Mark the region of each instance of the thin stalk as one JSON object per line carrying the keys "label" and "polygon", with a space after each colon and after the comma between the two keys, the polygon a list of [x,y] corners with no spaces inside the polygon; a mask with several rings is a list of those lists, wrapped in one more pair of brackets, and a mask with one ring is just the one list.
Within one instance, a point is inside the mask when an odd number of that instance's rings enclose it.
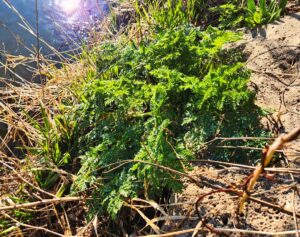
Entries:
{"label": "thin stalk", "polygon": [[36,21],[36,35],[37,55],[37,66],[41,81],[42,87],[42,94],[44,98],[44,84],[45,84],[43,80],[40,65],[40,48],[39,25],[39,13],[38,4],[38,0],[35,0],[35,5]]}

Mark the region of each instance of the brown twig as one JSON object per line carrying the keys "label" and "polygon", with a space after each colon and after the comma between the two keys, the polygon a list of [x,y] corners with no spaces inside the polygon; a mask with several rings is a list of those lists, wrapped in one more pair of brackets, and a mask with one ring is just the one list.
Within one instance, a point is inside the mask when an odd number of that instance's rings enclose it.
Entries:
{"label": "brown twig", "polygon": [[[277,232],[269,232],[259,231],[249,230],[235,229],[215,228],[214,227],[214,231],[221,233],[233,233],[250,234],[254,236],[260,235],[271,236],[277,236],[282,235],[280,236],[285,236],[293,234],[296,234],[297,232],[296,230]],[[188,229],[179,231],[171,232],[164,234],[157,235],[153,235],[139,236],[140,237],[171,237],[194,232],[195,230],[198,231],[202,230],[202,228],[190,228],[192,229]]]}
{"label": "brown twig", "polygon": [[268,149],[265,154],[264,163],[257,167],[253,173],[253,176],[249,182],[245,191],[244,192],[240,201],[239,208],[239,213],[242,213],[246,201],[249,197],[249,194],[254,187],[255,184],[260,175],[263,171],[264,167],[268,166],[268,165],[271,161],[276,150],[282,150],[285,144],[294,140],[300,135],[300,126],[293,131],[288,134],[284,134],[280,135]]}
{"label": "brown twig", "polygon": [[0,206],[0,211],[5,211],[18,209],[27,208],[33,207],[41,205],[54,204],[59,204],[69,202],[78,201],[82,201],[86,200],[86,198],[80,197],[64,197],[60,198],[46,199],[40,201],[32,202],[28,203],[18,204],[6,206]]}
{"label": "brown twig", "polygon": [[[243,169],[247,169],[254,170],[257,168],[253,166],[239,164],[227,162],[211,160],[192,160],[188,162],[198,163],[196,162],[207,163],[216,164],[233,167],[237,167]],[[266,171],[282,173],[291,173],[300,174],[300,169],[294,168],[265,168]]]}
{"label": "brown twig", "polygon": [[124,203],[124,205],[134,210],[139,213],[140,216],[144,219],[147,224],[148,225],[152,228],[155,233],[159,234],[160,232],[160,231],[159,227],[155,224],[154,224],[152,220],[151,220],[141,211],[133,205],[132,205],[128,203]]}

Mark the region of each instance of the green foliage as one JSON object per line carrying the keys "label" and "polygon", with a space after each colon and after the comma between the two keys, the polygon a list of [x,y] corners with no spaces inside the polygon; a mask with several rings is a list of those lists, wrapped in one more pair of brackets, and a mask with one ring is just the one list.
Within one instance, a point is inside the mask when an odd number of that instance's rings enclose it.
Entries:
{"label": "green foliage", "polygon": [[265,0],[261,0],[257,1],[253,0],[242,1],[238,0],[233,0],[228,2],[217,7],[210,8],[214,12],[218,12],[220,15],[220,20],[219,18],[221,28],[227,28],[247,26],[247,27],[252,28],[256,26],[267,24],[272,22],[278,19],[284,10],[287,4],[287,0],[271,0],[269,1]]}
{"label": "green foliage", "polygon": [[278,19],[279,18],[287,3],[287,0],[280,0],[279,3],[275,0],[271,0],[267,5],[267,0],[259,0],[257,4],[256,4],[254,0],[247,0],[247,14],[246,19],[245,19],[249,27],[250,26],[254,27],[252,26],[267,24],[272,22]]}
{"label": "green foliage", "polygon": [[[73,191],[82,191],[92,188],[97,199],[98,211],[104,208],[112,217],[116,216],[126,198],[141,196],[149,198],[157,198],[164,188],[177,192],[181,190],[181,184],[178,180],[179,176],[167,172],[152,165],[148,165],[137,161],[143,161],[168,167],[172,169],[184,172],[188,166],[187,162],[197,150],[200,144],[216,132],[221,115],[230,111],[234,112],[250,99],[250,94],[245,87],[250,74],[238,60],[240,55],[235,55],[232,50],[223,48],[226,43],[237,41],[241,37],[237,34],[229,31],[220,31],[211,27],[203,32],[196,28],[183,25],[158,34],[154,40],[137,45],[132,42],[124,46],[120,43],[107,43],[95,52],[99,55],[97,60],[98,74],[97,79],[93,80],[85,86],[82,101],[78,106],[73,118],[79,126],[78,130],[82,131],[79,141],[80,145],[81,165],[76,182],[73,186]],[[206,128],[208,120],[211,126]]]}
{"label": "green foliage", "polygon": [[139,18],[144,19],[150,27],[153,27],[156,31],[160,32],[183,24],[194,24],[202,15],[205,11],[207,7],[207,1],[201,0],[188,0],[184,1],[180,0],[169,0],[165,1],[153,0],[140,1],[136,0],[136,8]]}
{"label": "green foliage", "polygon": [[[69,171],[70,169],[71,157],[76,157],[78,154],[78,140],[79,142],[78,133],[78,125],[75,120],[70,120],[66,112],[62,108],[58,108],[55,115],[51,114],[43,104],[40,104],[41,117],[41,121],[37,121],[28,116],[31,123],[39,133],[40,137],[37,141],[38,144],[33,148],[29,148],[31,153],[38,156],[40,164],[48,168],[56,169],[57,167],[64,168]],[[54,186],[59,178],[60,175],[47,171],[35,171],[37,180],[42,187],[48,189]]]}
{"label": "green foliage", "polygon": [[245,22],[246,16],[246,8],[244,5],[244,3],[239,0],[232,0],[218,6],[210,8],[211,11],[219,14],[219,27],[223,29],[235,28],[240,27],[246,24]]}

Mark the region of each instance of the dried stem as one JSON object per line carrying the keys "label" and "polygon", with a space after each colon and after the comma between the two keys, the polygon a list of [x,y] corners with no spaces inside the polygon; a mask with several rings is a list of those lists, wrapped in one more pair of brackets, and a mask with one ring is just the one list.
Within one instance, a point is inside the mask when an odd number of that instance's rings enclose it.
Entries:
{"label": "dried stem", "polygon": [[[233,229],[217,228],[213,228],[214,231],[220,233],[232,233],[249,234],[257,236],[258,235],[273,236],[277,236],[282,235],[280,236],[285,236],[293,234],[296,234],[297,232],[296,230],[277,232],[271,232],[257,231],[251,230]],[[192,233],[195,231],[199,231],[204,229],[202,228],[193,228],[189,229],[178,231],[166,233],[166,234],[155,235],[139,236],[142,237],[169,237],[178,236],[183,234]]]}
{"label": "dried stem", "polygon": [[269,146],[266,152],[262,164],[258,167],[257,167],[253,173],[252,177],[249,181],[240,201],[238,212],[242,214],[243,210],[246,200],[249,198],[249,194],[254,187],[255,184],[260,175],[264,170],[264,167],[268,166],[271,161],[276,150],[282,150],[285,144],[294,140],[300,135],[300,126],[293,131],[288,134],[283,134],[278,137],[270,147]]}
{"label": "dried stem", "polygon": [[41,205],[53,204],[57,204],[76,201],[82,201],[86,199],[82,197],[64,197],[62,198],[44,199],[44,200],[33,202],[20,204],[5,206],[0,207],[0,211],[14,210],[18,209],[34,207]]}

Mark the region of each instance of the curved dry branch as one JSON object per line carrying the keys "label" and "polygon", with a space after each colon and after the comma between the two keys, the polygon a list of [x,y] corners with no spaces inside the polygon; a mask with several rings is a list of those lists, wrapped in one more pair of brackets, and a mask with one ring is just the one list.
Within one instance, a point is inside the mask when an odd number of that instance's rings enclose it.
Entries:
{"label": "curved dry branch", "polygon": [[249,196],[249,195],[261,173],[263,173],[264,169],[264,167],[268,166],[271,161],[276,150],[282,150],[285,144],[294,140],[300,135],[300,126],[288,134],[283,134],[278,137],[270,147],[268,147],[264,153],[262,164],[256,168],[252,175],[251,179],[249,181],[241,198],[239,206],[239,213],[242,213],[245,203]]}

